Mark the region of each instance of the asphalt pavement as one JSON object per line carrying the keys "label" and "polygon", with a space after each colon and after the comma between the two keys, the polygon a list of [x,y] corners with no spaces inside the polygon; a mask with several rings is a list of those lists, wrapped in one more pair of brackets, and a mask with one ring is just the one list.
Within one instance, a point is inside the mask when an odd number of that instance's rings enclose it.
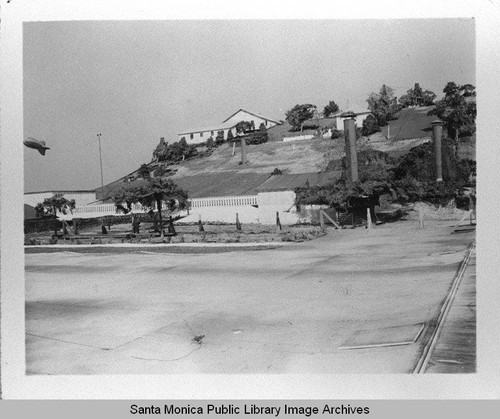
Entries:
{"label": "asphalt pavement", "polygon": [[167,374],[190,373],[411,373],[422,349],[422,329],[435,319],[455,273],[475,233],[453,234],[451,222],[430,222],[421,230],[416,222],[400,222],[370,229],[339,230],[329,229],[326,236],[308,242],[287,244],[276,248],[255,250],[235,248],[222,253],[172,253],[150,252],[147,247],[126,253],[81,253],[72,249],[49,253],[26,254],[26,362],[28,374]]}

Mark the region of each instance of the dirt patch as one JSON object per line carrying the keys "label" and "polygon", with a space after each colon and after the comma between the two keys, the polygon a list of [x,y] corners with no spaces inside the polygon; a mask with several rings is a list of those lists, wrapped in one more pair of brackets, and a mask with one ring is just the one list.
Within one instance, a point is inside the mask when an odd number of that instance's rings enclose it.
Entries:
{"label": "dirt patch", "polygon": [[435,205],[429,204],[422,202],[417,202],[408,210],[405,219],[412,221],[419,220],[419,213],[422,212],[423,214],[424,220],[456,220],[458,221],[465,217],[469,214],[469,211],[465,211],[457,208],[454,203],[451,203],[446,206],[440,206],[436,207]]}
{"label": "dirt patch", "polygon": [[[144,233],[140,235],[133,235],[128,231],[115,229],[107,235],[102,235],[97,232],[91,231],[85,232],[86,237],[73,238],[69,236],[65,238],[55,239],[49,236],[43,236],[37,235],[35,239],[27,234],[25,238],[26,250],[30,249],[29,245],[65,244],[72,248],[81,245],[94,245],[101,248],[108,244],[134,243],[141,244],[160,244],[171,243],[175,244],[192,243],[225,243],[229,244],[236,243],[262,243],[285,242],[302,242],[312,240],[326,234],[324,230],[319,227],[293,227],[280,230],[266,226],[258,226],[246,227],[240,231],[236,230],[234,225],[210,225],[204,226],[205,231],[200,232],[197,225],[185,225],[176,227],[176,236],[156,237],[149,233]],[[219,248],[213,252],[224,251]]]}

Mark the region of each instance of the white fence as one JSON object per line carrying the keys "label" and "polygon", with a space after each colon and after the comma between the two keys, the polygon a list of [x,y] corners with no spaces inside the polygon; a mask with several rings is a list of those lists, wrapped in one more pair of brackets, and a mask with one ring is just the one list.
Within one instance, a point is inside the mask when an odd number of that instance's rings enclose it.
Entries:
{"label": "white fence", "polygon": [[206,207],[221,207],[234,206],[257,205],[258,203],[256,194],[251,196],[229,196],[221,197],[199,198],[195,198],[191,200],[191,209]]}
{"label": "white fence", "polygon": [[[58,213],[58,218],[61,219],[70,220],[74,218],[94,218],[106,216],[123,215],[123,211],[117,209],[116,204],[102,204],[98,205],[92,205],[82,206],[76,207],[71,214],[68,210],[66,214]],[[131,211],[133,213],[141,213],[145,210],[143,206],[139,204],[132,204]],[[166,210],[168,209],[165,203],[163,203],[162,209]],[[156,211],[156,204],[153,209]]]}
{"label": "white fence", "polygon": [[[119,213],[115,204],[102,204],[100,205],[90,205],[86,206],[78,207],[73,210],[73,215],[76,216],[83,214],[96,213],[103,213],[112,214]],[[139,204],[132,204],[132,212],[143,212],[143,207]]]}

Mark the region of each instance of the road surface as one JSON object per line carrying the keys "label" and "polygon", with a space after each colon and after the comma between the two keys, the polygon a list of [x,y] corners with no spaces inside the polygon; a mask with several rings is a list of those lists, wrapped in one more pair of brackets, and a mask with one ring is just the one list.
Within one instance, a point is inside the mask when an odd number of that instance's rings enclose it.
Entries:
{"label": "road surface", "polygon": [[89,254],[70,252],[26,254],[26,361],[28,374],[163,374],[198,373],[411,373],[422,350],[426,327],[434,320],[467,248],[474,239],[474,233],[452,234],[451,222],[426,223],[425,229],[419,229],[416,222],[399,222],[380,226],[373,229],[329,230],[327,236],[308,242],[287,244],[279,248],[252,251],[235,249],[230,252],[211,254],[176,254],[149,252],[147,246],[130,253]]}

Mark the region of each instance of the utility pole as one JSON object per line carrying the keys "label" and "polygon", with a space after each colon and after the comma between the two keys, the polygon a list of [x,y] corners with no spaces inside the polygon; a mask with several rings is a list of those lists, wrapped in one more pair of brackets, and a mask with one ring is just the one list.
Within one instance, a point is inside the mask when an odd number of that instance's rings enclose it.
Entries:
{"label": "utility pole", "polygon": [[102,161],[101,144],[101,133],[97,134],[97,135],[99,143],[99,150],[100,166],[101,182],[101,186],[103,189],[103,176]]}

